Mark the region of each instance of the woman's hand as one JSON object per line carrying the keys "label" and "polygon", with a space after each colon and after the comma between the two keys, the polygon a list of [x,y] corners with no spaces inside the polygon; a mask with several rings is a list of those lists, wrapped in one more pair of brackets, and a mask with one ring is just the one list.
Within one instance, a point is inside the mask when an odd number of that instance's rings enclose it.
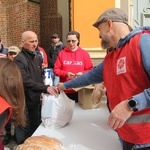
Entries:
{"label": "woman's hand", "polygon": [[76,73],[76,77],[80,76],[84,73],[81,72],[77,72],[79,73]]}
{"label": "woman's hand", "polygon": [[72,79],[73,78],[75,77],[75,74],[71,72],[68,72],[68,78]]}

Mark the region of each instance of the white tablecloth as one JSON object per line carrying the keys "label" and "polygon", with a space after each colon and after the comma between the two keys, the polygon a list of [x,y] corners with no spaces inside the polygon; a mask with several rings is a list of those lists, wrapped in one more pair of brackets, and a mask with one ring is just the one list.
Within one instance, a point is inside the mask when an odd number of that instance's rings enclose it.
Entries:
{"label": "white tablecloth", "polygon": [[68,147],[75,147],[77,148],[73,150],[121,150],[122,148],[117,134],[115,131],[111,130],[107,124],[107,119],[109,115],[109,113],[105,102],[102,102],[100,108],[96,109],[83,110],[80,106],[76,105],[73,116],[71,122],[64,127],[56,130],[44,128],[42,124],[40,125],[33,135],[33,136],[42,135],[46,135],[50,137],[54,137],[60,140],[63,144],[65,148]]}

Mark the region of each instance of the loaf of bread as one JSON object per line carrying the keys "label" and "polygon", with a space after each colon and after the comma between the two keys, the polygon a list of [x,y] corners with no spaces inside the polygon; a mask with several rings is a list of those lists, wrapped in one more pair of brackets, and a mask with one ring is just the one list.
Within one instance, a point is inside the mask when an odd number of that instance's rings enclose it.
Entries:
{"label": "loaf of bread", "polygon": [[95,84],[93,92],[91,97],[93,104],[98,104],[100,101],[102,97],[105,93],[106,91],[105,92],[105,87],[103,83],[99,83],[101,84]]}
{"label": "loaf of bread", "polygon": [[25,142],[17,147],[16,150],[62,150],[62,144],[58,139],[49,137],[42,135],[41,136],[37,136],[29,137],[29,138],[25,140]]}

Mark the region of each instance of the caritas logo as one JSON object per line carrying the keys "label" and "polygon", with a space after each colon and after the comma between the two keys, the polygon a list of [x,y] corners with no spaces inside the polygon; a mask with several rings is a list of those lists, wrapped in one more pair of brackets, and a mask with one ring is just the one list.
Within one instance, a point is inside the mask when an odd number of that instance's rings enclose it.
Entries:
{"label": "caritas logo", "polygon": [[118,59],[117,64],[117,75],[124,73],[126,73],[126,57],[121,57],[123,58]]}

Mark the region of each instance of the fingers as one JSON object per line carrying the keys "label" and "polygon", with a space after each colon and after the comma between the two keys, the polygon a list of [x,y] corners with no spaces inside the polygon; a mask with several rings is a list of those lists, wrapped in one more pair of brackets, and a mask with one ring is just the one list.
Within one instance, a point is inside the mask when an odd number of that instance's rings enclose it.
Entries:
{"label": "fingers", "polygon": [[115,130],[118,128],[122,127],[124,123],[125,122],[121,119],[110,115],[109,119],[108,120],[108,124],[110,127],[111,128]]}
{"label": "fingers", "polygon": [[65,90],[65,88],[63,84],[64,83],[60,83],[57,85],[57,89],[60,90]]}
{"label": "fingers", "polygon": [[75,76],[75,74],[70,72],[68,72],[68,78],[74,78]]}
{"label": "fingers", "polygon": [[76,75],[76,77],[80,76],[84,73],[81,72],[78,72]]}
{"label": "fingers", "polygon": [[55,87],[51,86],[50,88],[50,85],[47,89],[47,93],[52,94],[50,95],[58,96],[59,92],[59,90]]}
{"label": "fingers", "polygon": [[130,111],[127,105],[128,101],[129,100],[125,100],[121,102],[115,106],[111,112],[110,117],[109,115],[108,123],[111,128],[115,130],[116,129],[122,127],[128,118],[131,116],[132,112],[133,111]]}

